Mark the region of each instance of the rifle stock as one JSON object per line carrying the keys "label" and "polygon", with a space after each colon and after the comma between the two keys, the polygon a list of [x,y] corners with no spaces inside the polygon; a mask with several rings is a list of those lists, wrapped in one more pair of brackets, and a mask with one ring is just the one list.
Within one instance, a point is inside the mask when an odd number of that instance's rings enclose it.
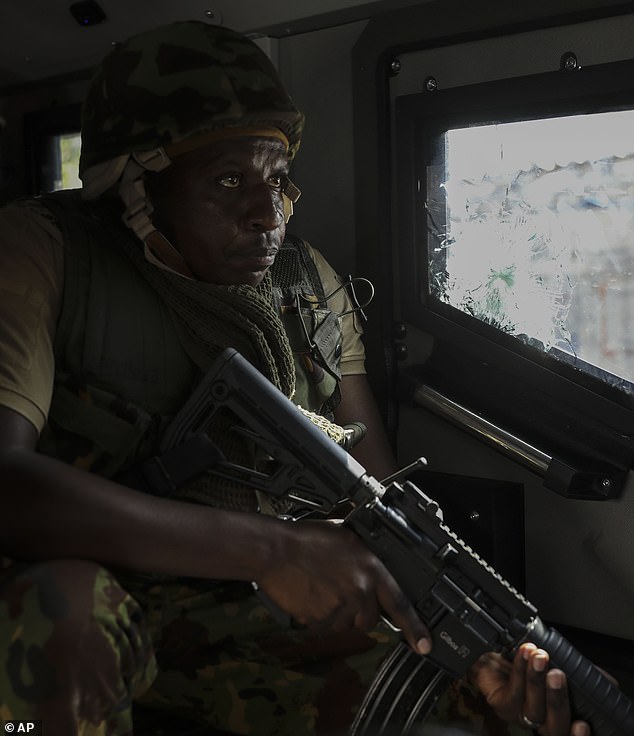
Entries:
{"label": "rifle stock", "polygon": [[523,641],[531,641],[549,652],[551,665],[566,672],[574,715],[591,723],[593,736],[632,736],[634,732],[634,703],[556,631],[542,622],[535,607],[467,546],[439,519],[437,503],[412,483],[388,479],[386,486],[367,474],[364,468],[308,420],[295,406],[234,349],[225,349],[199,387],[166,431],[161,449],[166,453],[204,431],[208,421],[219,409],[232,411],[237,420],[234,430],[248,437],[273,459],[267,474],[237,468],[217,458],[209,472],[236,477],[248,484],[288,498],[307,508],[329,513],[342,500],[352,501],[353,509],[344,521],[384,563],[426,623],[432,635],[433,647],[428,659],[444,672],[460,678],[483,652],[495,651],[510,656]]}

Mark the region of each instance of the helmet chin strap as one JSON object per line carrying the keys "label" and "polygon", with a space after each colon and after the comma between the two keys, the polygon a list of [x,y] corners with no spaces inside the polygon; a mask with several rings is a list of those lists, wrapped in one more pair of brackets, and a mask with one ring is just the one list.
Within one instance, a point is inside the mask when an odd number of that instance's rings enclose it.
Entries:
{"label": "helmet chin strap", "polygon": [[288,223],[293,213],[293,207],[301,195],[301,191],[291,180],[287,178],[282,194],[284,217],[285,223]]}
{"label": "helmet chin strap", "polygon": [[154,225],[151,218],[153,207],[147,196],[144,178],[145,171],[160,172],[172,162],[161,147],[150,151],[132,154],[125,165],[119,186],[119,194],[125,206],[125,210],[122,219],[125,225],[131,229],[144,244],[144,252],[147,260],[162,269],[173,271],[186,278],[194,278],[188,265],[180,253]]}
{"label": "helmet chin strap", "polygon": [[[144,244],[144,253],[147,260],[158,267],[175,272],[186,278],[193,279],[194,277],[187,263],[180,253],[154,225],[150,216],[154,209],[147,195],[144,177],[146,171],[158,172],[170,165],[171,161],[162,147],[150,151],[134,153],[127,159],[119,184],[119,194],[125,206],[125,210],[122,219],[125,225],[132,230]],[[288,178],[282,192],[284,218],[287,224],[293,212],[293,205],[302,193]]]}

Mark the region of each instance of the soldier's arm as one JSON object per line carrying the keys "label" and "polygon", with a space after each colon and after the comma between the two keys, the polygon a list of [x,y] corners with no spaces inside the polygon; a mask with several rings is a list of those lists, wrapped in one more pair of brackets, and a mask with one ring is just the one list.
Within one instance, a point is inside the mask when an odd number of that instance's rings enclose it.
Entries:
{"label": "soldier's arm", "polygon": [[[389,443],[379,411],[365,374],[365,350],[361,337],[363,333],[362,322],[358,315],[346,289],[341,288],[343,281],[333,269],[320,251],[309,245],[309,253],[313,259],[318,270],[326,293],[331,295],[327,305],[336,313],[342,315],[342,344],[341,365],[342,379],[339,384],[341,400],[334,412],[336,422],[341,425],[357,422],[365,424],[368,430],[366,437],[352,449],[351,455],[367,469],[369,473],[378,479],[384,478],[396,471],[396,462]],[[367,287],[363,287],[363,292],[367,291]]]}
{"label": "soldier's arm", "polygon": [[[80,558],[140,571],[216,579],[254,581],[293,618],[305,625],[341,629],[356,627],[364,629],[374,627],[382,610],[387,611],[413,646],[426,639],[426,629],[386,569],[349,530],[317,522],[291,524],[259,514],[234,512],[146,495],[35,452],[37,430],[28,420],[10,409],[0,407],[0,550],[10,557],[26,560]],[[346,559],[346,565],[332,565],[332,560]]]}
{"label": "soldier's arm", "polygon": [[344,375],[340,384],[341,400],[334,413],[336,422],[341,425],[359,421],[366,425],[368,431],[365,437],[352,449],[351,453],[356,460],[367,469],[369,473],[378,479],[384,478],[396,471],[396,462],[389,443],[380,414],[365,374],[354,374]]}

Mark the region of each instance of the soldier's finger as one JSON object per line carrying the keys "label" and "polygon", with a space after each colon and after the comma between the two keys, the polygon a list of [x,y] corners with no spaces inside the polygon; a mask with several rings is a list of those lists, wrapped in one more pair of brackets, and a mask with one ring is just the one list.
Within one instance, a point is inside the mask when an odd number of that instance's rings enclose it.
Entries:
{"label": "soldier's finger", "polygon": [[546,675],[546,714],[543,732],[549,736],[567,736],[571,731],[571,718],[566,679],[565,675],[560,669],[552,669]]}
{"label": "soldier's finger", "polygon": [[547,652],[535,647],[523,650],[523,656],[526,662],[526,684],[521,716],[531,722],[541,724],[545,722],[546,716],[546,675],[549,659]]}
{"label": "soldier's finger", "polygon": [[371,631],[377,624],[380,617],[380,611],[377,602],[376,605],[368,604],[364,605],[361,609],[356,612],[353,623],[354,627],[364,631]]}
{"label": "soldier's finger", "polygon": [[591,731],[589,725],[586,723],[581,721],[577,721],[572,724],[571,732],[571,736],[591,736]]}
{"label": "soldier's finger", "polygon": [[534,644],[525,643],[518,650],[514,656],[508,682],[505,689],[505,713],[514,714],[514,718],[519,718],[522,714],[522,710],[525,701],[526,687],[526,674],[528,661],[532,653],[536,648]]}
{"label": "soldier's finger", "polygon": [[429,631],[394,580],[388,575],[382,586],[378,588],[377,593],[378,602],[386,617],[395,628],[399,629],[412,649],[423,656],[431,651],[432,643]]}

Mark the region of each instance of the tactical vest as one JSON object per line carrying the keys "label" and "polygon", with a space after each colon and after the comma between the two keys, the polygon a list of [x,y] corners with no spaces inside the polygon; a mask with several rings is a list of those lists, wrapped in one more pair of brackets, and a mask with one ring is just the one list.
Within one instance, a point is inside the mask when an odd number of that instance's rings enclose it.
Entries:
{"label": "tactical vest", "polygon": [[[122,225],[116,228],[116,237],[112,238],[113,227],[105,228],[103,205],[82,203],[77,192],[58,192],[40,200],[55,216],[62,231],[65,257],[63,301],[54,344],[56,367],[55,384],[48,422],[40,438],[39,451],[110,478],[133,463],[155,453],[163,429],[194,389],[201,375],[179,342],[172,312],[139,274],[115,240],[135,237]],[[273,297],[291,344],[296,370],[296,393],[292,400],[305,408],[328,416],[338,401],[339,360],[341,355],[341,319],[326,307],[321,279],[304,241],[289,236],[272,267]]]}

